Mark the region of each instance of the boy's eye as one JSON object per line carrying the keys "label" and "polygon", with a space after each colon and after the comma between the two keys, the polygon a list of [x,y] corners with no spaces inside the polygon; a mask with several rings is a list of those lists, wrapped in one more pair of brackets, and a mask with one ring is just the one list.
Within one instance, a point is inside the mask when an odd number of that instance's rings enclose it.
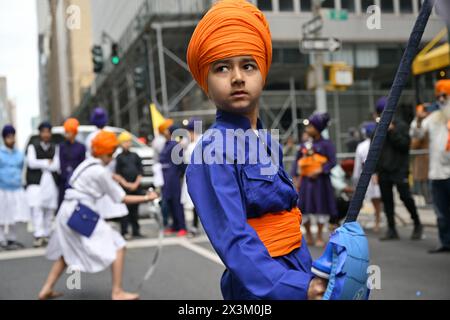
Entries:
{"label": "boy's eye", "polygon": [[253,64],[245,64],[244,67],[245,70],[250,71],[257,69],[255,68],[257,67]]}
{"label": "boy's eye", "polygon": [[215,69],[216,72],[226,72],[228,69],[228,67],[224,65],[220,65],[219,67],[218,65]]}

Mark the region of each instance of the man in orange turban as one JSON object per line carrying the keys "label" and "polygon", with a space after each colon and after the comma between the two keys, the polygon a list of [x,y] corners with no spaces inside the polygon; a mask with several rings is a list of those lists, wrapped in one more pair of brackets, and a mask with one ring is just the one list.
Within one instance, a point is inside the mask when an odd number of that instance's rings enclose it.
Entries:
{"label": "man in orange turban", "polygon": [[95,157],[102,158],[103,161],[103,156],[107,156],[107,157],[112,159],[112,156],[117,147],[119,143],[115,133],[105,130],[101,130],[95,137],[92,142],[92,152]]}
{"label": "man in orange turban", "polygon": [[[275,149],[270,153],[263,141],[274,140],[262,128],[261,122],[258,118],[260,98],[272,60],[271,36],[268,23],[262,12],[255,5],[243,0],[223,0],[215,3],[198,24],[192,36],[187,53],[187,60],[192,76],[217,107],[216,121],[196,145],[186,175],[188,191],[208,237],[227,269],[222,276],[221,285],[223,297],[231,300],[254,299],[316,299],[322,296],[326,288],[326,281],[314,277],[311,271],[311,257],[300,230],[301,214],[297,206],[298,195],[282,165],[282,159],[272,159],[269,154],[280,154],[275,141],[272,145]],[[248,138],[233,146],[223,144],[223,139],[216,139],[217,135],[224,136],[241,129],[255,138],[251,144]],[[266,177],[260,170],[269,164],[277,170]],[[214,155],[210,164],[207,153]],[[245,163],[240,162],[241,155],[245,155]],[[250,159],[257,159],[257,163],[249,163]]]}
{"label": "man in orange turban", "polygon": [[175,122],[171,119],[166,119],[158,128],[158,130],[160,134],[164,134],[174,123]]}

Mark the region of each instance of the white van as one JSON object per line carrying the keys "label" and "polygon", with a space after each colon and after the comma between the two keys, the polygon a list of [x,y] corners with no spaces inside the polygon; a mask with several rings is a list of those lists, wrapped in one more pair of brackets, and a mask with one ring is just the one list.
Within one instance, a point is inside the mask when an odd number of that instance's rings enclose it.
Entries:
{"label": "white van", "polygon": [[[153,171],[152,167],[154,163],[154,159],[155,153],[153,149],[140,141],[138,139],[136,136],[132,135],[132,146],[130,150],[135,153],[139,155],[142,160],[143,172],[143,176],[141,184],[144,187],[148,187],[152,185],[153,181]],[[80,125],[78,128],[78,132],[76,140],[84,144],[85,144],[87,136],[91,133],[97,130],[97,126],[87,125]],[[56,126],[52,128],[53,139],[54,143],[59,143],[64,141],[64,128],[61,126]],[[116,133],[118,135],[122,132],[127,130],[121,128],[115,127],[111,127],[107,126],[103,129]],[[26,146],[28,146],[30,142],[37,138],[38,134],[39,133],[35,132],[30,138]],[[116,153],[120,152],[119,149]]]}

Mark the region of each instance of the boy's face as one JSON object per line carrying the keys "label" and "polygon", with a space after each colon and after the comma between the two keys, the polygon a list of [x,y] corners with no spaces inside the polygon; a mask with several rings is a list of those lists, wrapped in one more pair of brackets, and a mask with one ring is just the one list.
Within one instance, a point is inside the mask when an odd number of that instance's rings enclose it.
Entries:
{"label": "boy's face", "polygon": [[39,134],[41,141],[46,142],[44,143],[49,143],[51,140],[52,135],[51,130],[47,128],[43,128],[39,133]]}
{"label": "boy's face", "polygon": [[239,56],[216,61],[211,64],[208,75],[208,95],[214,102],[218,108],[226,111],[242,113],[248,113],[257,107],[259,98],[263,89],[264,83],[263,78],[256,62],[251,56]]}
{"label": "boy's face", "polygon": [[131,146],[132,142],[130,141],[125,141],[121,143],[121,147],[125,150],[129,150]]}
{"label": "boy's face", "polygon": [[4,139],[4,144],[9,148],[13,148],[15,144],[15,136],[14,134],[11,134],[7,135]]}

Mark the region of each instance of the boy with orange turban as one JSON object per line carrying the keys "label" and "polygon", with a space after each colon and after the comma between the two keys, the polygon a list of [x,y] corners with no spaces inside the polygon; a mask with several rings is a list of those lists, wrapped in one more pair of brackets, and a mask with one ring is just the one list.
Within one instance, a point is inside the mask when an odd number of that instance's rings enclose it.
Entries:
{"label": "boy with orange turban", "polygon": [[[221,282],[222,293],[225,299],[319,299],[325,290],[326,281],[314,277],[311,271],[311,257],[300,230],[301,214],[297,206],[298,195],[282,164],[282,151],[278,143],[264,130],[258,117],[259,101],[272,60],[272,45],[268,22],[260,10],[249,2],[242,0],[226,0],[218,2],[207,12],[194,31],[187,52],[188,65],[195,80],[217,107],[216,121],[197,144],[187,170],[187,180],[188,190],[206,232],[214,248],[226,266]],[[230,133],[235,136],[228,139]]]}
{"label": "boy with orange turban", "polygon": [[69,180],[73,172],[78,166],[81,163],[85,160],[86,152],[86,147],[81,143],[75,140],[78,132],[79,122],[76,118],[69,118],[64,123],[65,137],[65,141],[61,143],[59,147],[60,169],[59,193],[58,206],[63,202],[65,192],[69,187]]}
{"label": "boy with orange turban", "polygon": [[[153,192],[142,195],[127,195],[117,182],[113,180],[111,172],[105,167],[112,161],[114,151],[118,145],[118,141],[114,132],[100,131],[92,141],[92,151],[93,155],[81,163],[73,173],[69,181],[70,187],[66,192],[56,218],[55,229],[50,239],[46,255],[48,259],[55,260],[47,279],[39,294],[39,299],[50,299],[61,295],[54,291],[54,286],[66,267],[82,272],[94,273],[99,272],[111,265],[112,277],[112,288],[111,299],[126,300],[139,298],[138,294],[125,292],[122,286],[122,275],[126,242],[121,235],[105,222],[101,214],[101,208],[98,201],[102,196],[107,195],[116,203],[135,204],[147,202],[155,199],[158,195]],[[81,206],[86,207],[100,215],[90,237],[86,235],[67,223]]]}

